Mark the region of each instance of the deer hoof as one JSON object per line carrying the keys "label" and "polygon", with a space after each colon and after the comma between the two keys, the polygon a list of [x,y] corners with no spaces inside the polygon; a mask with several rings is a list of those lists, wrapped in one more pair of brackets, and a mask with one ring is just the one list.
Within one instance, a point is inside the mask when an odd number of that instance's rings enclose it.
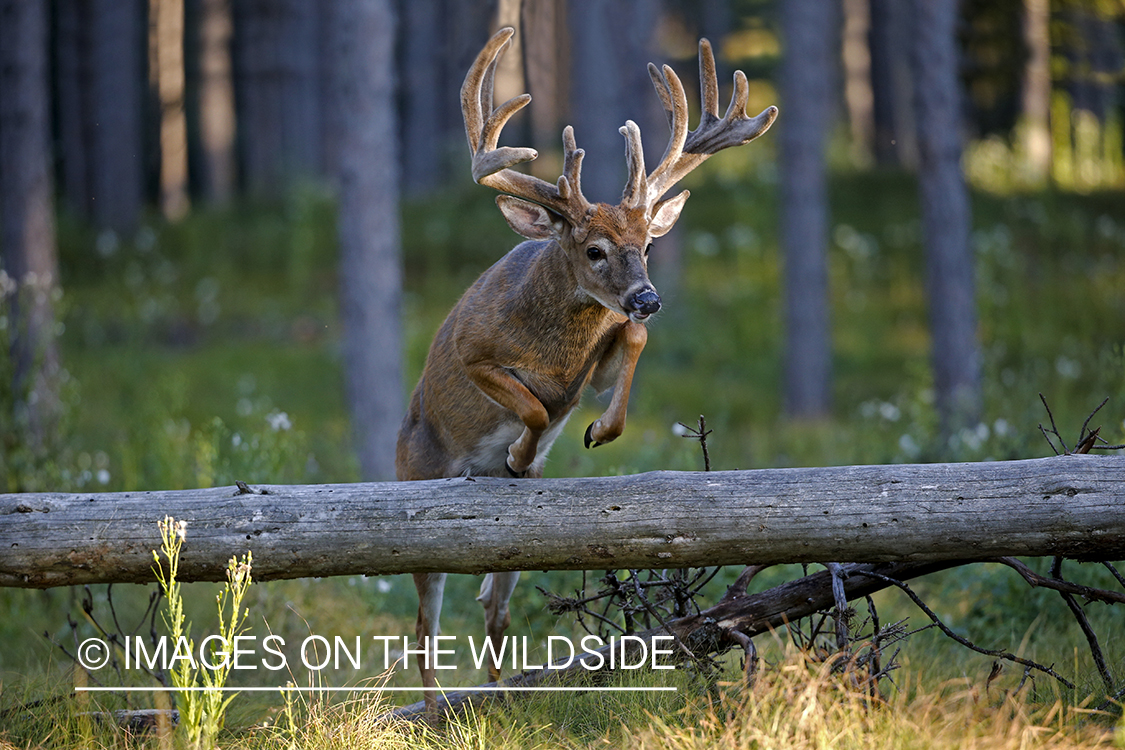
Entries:
{"label": "deer hoof", "polygon": [[592,431],[596,423],[590,423],[585,432],[584,439],[585,448],[589,449],[593,447],[597,447],[603,444],[594,440],[592,436]]}

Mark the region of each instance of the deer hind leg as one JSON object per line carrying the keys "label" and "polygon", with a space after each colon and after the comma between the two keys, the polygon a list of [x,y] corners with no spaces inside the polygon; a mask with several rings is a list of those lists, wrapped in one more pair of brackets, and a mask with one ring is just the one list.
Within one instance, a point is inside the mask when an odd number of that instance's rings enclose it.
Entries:
{"label": "deer hind leg", "polygon": [[614,440],[621,435],[624,429],[631,385],[638,359],[647,341],[647,330],[643,324],[630,321],[623,324],[610,348],[597,365],[592,380],[597,389],[608,386],[608,381],[614,378],[614,368],[617,368],[612,399],[606,411],[587,428],[584,440],[586,448],[594,447]]}
{"label": "deer hind leg", "polygon": [[427,654],[418,661],[424,692],[424,699],[428,713],[435,713],[437,708],[436,686],[437,687],[435,664],[437,643],[436,636],[440,634],[440,617],[446,574],[442,573],[417,574],[413,576],[419,599],[419,607],[416,628],[416,635],[419,646],[425,645]]}
{"label": "deer hind leg", "polygon": [[510,473],[517,476],[525,474],[531,467],[536,457],[540,438],[550,425],[550,419],[544,406],[526,386],[502,368],[485,362],[466,365],[467,373],[474,384],[492,400],[515,413],[526,427],[518,439],[509,446],[506,464]]}
{"label": "deer hind leg", "polygon": [[[504,633],[510,623],[509,601],[515,589],[520,572],[507,572],[489,573],[485,577],[477,600],[481,602],[485,611],[486,638],[491,639],[494,654],[499,654],[503,641]],[[493,660],[489,667],[489,676],[492,682],[500,679],[500,665],[498,660]]]}

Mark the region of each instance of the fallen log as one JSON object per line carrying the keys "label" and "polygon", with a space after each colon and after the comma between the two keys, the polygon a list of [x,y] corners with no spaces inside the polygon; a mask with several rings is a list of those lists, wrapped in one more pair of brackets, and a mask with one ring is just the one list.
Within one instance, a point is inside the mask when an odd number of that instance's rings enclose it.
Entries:
{"label": "fallen log", "polygon": [[1013,556],[1061,555],[1079,559],[1125,558],[1125,456],[1066,456],[1031,460],[957,464],[893,465],[713,472],[661,472],[609,478],[526,480],[463,478],[419,482],[305,486],[224,487],[198,490],[109,493],[36,493],[0,495],[0,585],[31,588],[76,584],[153,581],[153,551],[161,546],[157,522],[167,514],[188,523],[179,572],[180,581],[223,580],[229,558],[252,550],[256,580],[340,575],[427,572],[475,573],[500,570],[669,568],[727,564],[812,562],[829,560],[933,562]]}

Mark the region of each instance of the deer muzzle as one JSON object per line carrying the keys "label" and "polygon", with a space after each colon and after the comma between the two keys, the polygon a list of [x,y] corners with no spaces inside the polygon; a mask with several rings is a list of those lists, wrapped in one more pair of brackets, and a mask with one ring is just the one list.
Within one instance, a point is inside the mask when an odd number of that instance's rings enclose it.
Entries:
{"label": "deer muzzle", "polygon": [[659,310],[661,306],[661,300],[655,289],[651,287],[646,287],[630,295],[627,301],[626,310],[629,317],[636,322],[642,321]]}

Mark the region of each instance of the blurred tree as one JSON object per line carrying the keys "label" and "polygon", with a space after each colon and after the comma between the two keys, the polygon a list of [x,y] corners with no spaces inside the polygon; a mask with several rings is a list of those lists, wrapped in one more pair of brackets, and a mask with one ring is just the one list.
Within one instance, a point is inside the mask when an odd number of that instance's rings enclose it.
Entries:
{"label": "blurred tree", "polygon": [[1050,47],[1049,30],[1050,8],[1049,0],[1023,0],[1022,36],[1028,54],[1023,69],[1021,89],[1021,113],[1018,128],[1018,136],[1029,181],[1037,186],[1045,183],[1049,173],[1051,157],[1050,126],[1049,122],[1051,83],[1049,64],[1050,60]]}
{"label": "blurred tree", "polygon": [[277,198],[298,179],[320,176],[324,172],[322,120],[323,101],[320,46],[322,17],[333,5],[291,0],[249,0],[234,3],[234,61],[240,166],[246,189],[250,194],[268,198]]}
{"label": "blurred tree", "polygon": [[[699,0],[699,33],[710,40],[721,49],[721,40],[733,29],[734,21],[731,7],[731,0]],[[717,59],[717,72],[721,80],[730,77],[723,74],[724,70],[720,67],[721,63]]]}
{"label": "blurred tree", "polygon": [[440,2],[419,2],[408,0],[400,3],[401,46],[402,118],[402,186],[405,194],[413,196],[429,193],[440,186],[444,176],[443,162],[449,148],[441,113],[444,109],[439,92],[446,91],[436,85],[442,74],[441,53],[443,46],[442,24],[444,13]]}
{"label": "blurred tree", "polygon": [[1121,20],[1125,15],[1125,9],[1120,2],[1099,3],[1067,0],[1058,3],[1059,9],[1053,18],[1051,31],[1055,54],[1051,57],[1051,68],[1055,76],[1055,88],[1052,94],[1051,114],[1053,178],[1062,187],[1086,191],[1110,184],[1120,184],[1125,177],[1122,143],[1122,100],[1120,84],[1125,63],[1125,42]]}
{"label": "blurred tree", "polygon": [[144,200],[144,140],[142,122],[142,92],[145,64],[143,53],[146,38],[146,3],[141,0],[90,0],[90,99],[89,117],[86,121],[88,150],[86,173],[89,179],[90,213],[96,225],[128,236],[135,229]]}
{"label": "blurred tree", "polygon": [[87,0],[56,0],[54,7],[55,19],[54,44],[56,75],[56,114],[60,188],[60,198],[65,206],[87,220],[91,219],[89,200],[90,191],[89,160],[86,141],[90,91],[88,62],[89,58],[90,4]]}
{"label": "blurred tree", "polygon": [[398,194],[398,136],[395,107],[394,44],[396,26],[392,0],[339,0],[328,15],[328,60],[332,70],[330,100],[338,127],[338,152],[331,161],[336,164],[339,200],[340,302],[344,331],[343,349],[348,399],[363,477],[372,480],[393,480],[396,437],[403,410],[401,307],[402,280]]}
{"label": "blurred tree", "polygon": [[50,146],[51,133],[49,112],[47,3],[22,0],[1,0],[0,5],[0,317],[6,325],[0,326],[9,346],[10,367],[2,368],[12,379],[0,387],[13,395],[0,403],[16,412],[0,415],[1,439],[7,444],[17,430],[27,430],[33,445],[49,439],[58,408],[57,380],[58,368],[53,301],[58,282]]}
{"label": "blurred tree", "polygon": [[831,407],[831,334],[828,299],[827,238],[829,212],[826,185],[825,142],[833,105],[836,77],[835,36],[839,30],[836,3],[825,3],[821,0],[784,0],[781,5],[781,26],[784,48],[780,71],[780,92],[783,126],[779,130],[780,145],[781,235],[783,248],[786,343],[785,350],[784,399],[787,413],[793,417],[814,418],[827,416]]}
{"label": "blurred tree", "polygon": [[230,0],[187,0],[185,11],[188,21],[186,45],[194,51],[187,68],[189,96],[187,103],[191,124],[189,147],[195,153],[191,160],[194,187],[206,202],[224,204],[233,196],[235,188],[235,106],[231,49],[233,24]]}
{"label": "blurred tree", "polygon": [[852,163],[863,168],[869,165],[873,158],[874,121],[870,41],[871,37],[870,0],[843,0],[842,8],[844,17],[842,47],[842,57],[844,72],[844,97],[850,126]]}
{"label": "blurred tree", "polygon": [[1008,137],[1018,120],[1020,104],[1020,84],[1024,74],[1027,52],[1021,28],[1021,17],[1024,10],[1024,0],[960,0],[956,38],[960,50],[958,76],[961,81],[965,103],[962,114],[968,133],[973,136],[986,136],[992,134]]}
{"label": "blurred tree", "polygon": [[460,86],[480,47],[489,37],[497,14],[498,0],[396,0],[403,31],[399,35],[398,62],[402,80],[399,90],[399,107],[402,115],[400,128],[403,190],[409,196],[419,196],[449,184],[465,180],[468,175],[468,158],[460,105]]}
{"label": "blurred tree", "polygon": [[151,80],[158,100],[159,112],[159,161],[160,207],[167,219],[175,221],[183,217],[190,207],[188,192],[188,143],[185,104],[184,24],[185,17],[183,0],[149,0]]}
{"label": "blurred tree", "polygon": [[1118,20],[1125,12],[1120,2],[1096,2],[1069,0],[1060,4],[1058,31],[1060,38],[1061,57],[1058,61],[1063,85],[1070,96],[1073,109],[1091,112],[1103,123],[1120,103],[1119,87],[1125,60],[1122,35]]}
{"label": "blurred tree", "polygon": [[913,167],[917,161],[917,151],[913,114],[910,63],[910,42],[911,36],[909,4],[898,0],[870,0],[870,58],[872,81],[872,114],[874,133],[874,156],[878,164]]}
{"label": "blurred tree", "polygon": [[525,2],[522,7],[521,28],[526,41],[524,45],[527,91],[534,97],[529,109],[530,129],[530,145],[539,152],[539,157],[530,164],[531,172],[542,179],[553,181],[561,174],[561,107],[567,86],[563,45],[560,35],[566,30],[562,22],[565,17],[565,7],[561,0],[539,0],[534,2]]}
{"label": "blurred tree", "polygon": [[646,163],[655,164],[667,143],[665,119],[647,73],[647,63],[654,60],[654,40],[661,11],[659,0],[591,0],[567,4],[570,57],[570,109],[566,121],[573,125],[578,146],[586,150],[587,157],[583,164],[582,191],[592,201],[617,203],[624,188],[626,171],[624,141],[618,130],[628,118],[638,123],[644,137]]}
{"label": "blurred tree", "polygon": [[956,35],[958,0],[913,0],[914,28],[913,69],[919,156],[919,175],[922,221],[924,237],[935,396],[942,427],[948,433],[979,421],[981,408],[981,369],[977,327],[973,256],[969,245],[970,209],[961,163],[962,143],[962,94],[958,77],[958,52]]}

